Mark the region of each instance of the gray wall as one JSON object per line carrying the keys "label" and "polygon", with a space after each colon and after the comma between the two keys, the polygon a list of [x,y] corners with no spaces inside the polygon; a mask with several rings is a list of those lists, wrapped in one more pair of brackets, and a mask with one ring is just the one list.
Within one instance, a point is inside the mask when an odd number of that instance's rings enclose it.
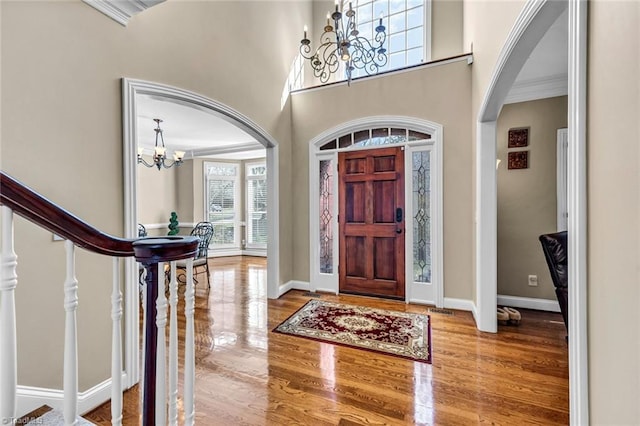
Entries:
{"label": "gray wall", "polygon": [[324,131],[345,122],[364,117],[380,115],[395,115],[415,117],[439,123],[444,126],[443,157],[444,215],[444,282],[445,296],[470,300],[472,296],[473,278],[472,252],[473,246],[473,199],[472,184],[473,165],[470,114],[471,67],[464,61],[397,74],[386,77],[351,83],[351,88],[344,85],[298,93],[292,96],[293,112],[293,170],[292,191],[295,195],[293,234],[293,276],[295,280],[309,281],[309,179],[308,162],[310,140]]}
{"label": "gray wall", "polygon": [[[1,15],[2,62],[0,70],[2,91],[2,169],[86,221],[111,234],[123,236],[123,204],[121,78],[126,77],[157,82],[193,91],[222,103],[249,117],[274,137],[282,153],[281,193],[286,194],[289,186],[290,110],[280,108],[281,92],[299,43],[301,27],[310,19],[310,2],[268,1],[164,2],[136,16],[124,27],[79,0],[61,2],[39,1],[0,1]],[[62,377],[64,254],[62,244],[51,242],[51,234],[18,220],[15,234],[19,258],[17,298],[18,324],[19,384],[61,389]],[[110,311],[111,259],[80,251],[77,258],[80,302],[78,310],[80,390],[85,390],[110,376]],[[281,222],[281,281],[289,281],[291,272],[291,243],[287,217],[284,213]],[[264,33],[273,36],[278,49],[264,49]],[[229,28],[242,28],[230,38]],[[286,196],[281,198],[284,203],[291,202]]]}
{"label": "gray wall", "polygon": [[[556,300],[554,289],[538,238],[542,233],[556,232],[556,130],[567,126],[567,98],[564,96],[535,101],[505,105],[502,110],[497,123],[497,156],[501,161],[497,169],[498,189],[498,294],[516,296]],[[529,126],[529,145],[524,148],[507,148],[508,129]],[[507,152],[527,150],[529,154],[529,167],[526,169],[508,170]],[[538,287],[532,287],[527,284],[528,275],[538,275]]]}

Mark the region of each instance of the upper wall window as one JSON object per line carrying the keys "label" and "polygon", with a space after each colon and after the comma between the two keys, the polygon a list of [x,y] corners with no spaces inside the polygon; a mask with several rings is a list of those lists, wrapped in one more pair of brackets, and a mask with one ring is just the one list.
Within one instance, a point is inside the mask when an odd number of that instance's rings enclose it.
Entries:
{"label": "upper wall window", "polygon": [[[350,0],[343,0],[344,10],[348,10],[349,2],[356,12],[357,28],[360,34],[368,39],[372,40],[381,15],[387,32],[387,38],[384,46],[387,50],[388,58],[387,65],[379,70],[384,71],[392,70],[422,63],[428,60],[428,52],[427,33],[430,29],[427,23],[427,10],[430,0]],[[366,76],[366,71],[356,68],[352,73],[352,77]]]}

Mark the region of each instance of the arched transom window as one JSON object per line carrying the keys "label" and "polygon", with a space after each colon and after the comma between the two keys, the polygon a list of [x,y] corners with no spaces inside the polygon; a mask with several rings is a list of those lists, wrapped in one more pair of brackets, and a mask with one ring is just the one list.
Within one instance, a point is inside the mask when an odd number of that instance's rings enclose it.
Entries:
{"label": "arched transom window", "polygon": [[361,130],[346,134],[335,139],[330,140],[320,146],[319,150],[323,151],[355,147],[371,147],[392,144],[398,144],[422,140],[427,140],[431,139],[431,135],[406,128],[399,128],[381,127]]}

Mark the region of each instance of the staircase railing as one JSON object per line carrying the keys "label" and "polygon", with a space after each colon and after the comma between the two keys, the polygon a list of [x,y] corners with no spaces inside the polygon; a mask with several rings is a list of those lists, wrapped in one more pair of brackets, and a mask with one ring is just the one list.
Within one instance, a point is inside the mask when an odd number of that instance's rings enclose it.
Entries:
{"label": "staircase railing", "polygon": [[[183,401],[185,424],[190,426],[194,421],[194,389],[195,367],[194,344],[194,296],[192,260],[197,251],[198,239],[194,237],[176,237],[125,239],[103,233],[4,173],[0,171],[0,204],[2,208],[2,227],[0,299],[0,424],[11,424],[16,417],[17,389],[17,363],[15,289],[18,283],[17,258],[14,248],[13,214],[16,214],[66,240],[65,245],[67,270],[64,285],[65,333],[63,370],[64,404],[63,411],[66,426],[76,424],[78,417],[78,375],[76,313],[78,302],[78,282],[75,276],[75,247],[81,247],[89,251],[114,258],[111,314],[112,320],[111,412],[113,425],[122,425],[122,337],[121,333],[122,303],[120,276],[120,258],[133,257],[144,266],[146,273],[144,289],[144,356],[141,412],[143,425],[177,424],[178,368],[177,295],[176,260],[187,259],[187,280],[185,294],[185,352]],[[169,300],[170,312],[168,393],[166,387],[166,346],[167,300],[165,294],[165,262],[170,262]]]}

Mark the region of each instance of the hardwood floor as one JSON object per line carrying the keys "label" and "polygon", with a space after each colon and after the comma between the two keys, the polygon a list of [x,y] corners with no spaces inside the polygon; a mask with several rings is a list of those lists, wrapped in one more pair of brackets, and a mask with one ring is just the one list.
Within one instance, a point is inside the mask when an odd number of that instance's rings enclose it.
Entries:
{"label": "hardwood floor", "polygon": [[[391,356],[274,333],[270,331],[309,300],[302,291],[291,291],[277,300],[266,300],[266,259],[251,257],[210,258],[212,275],[210,292],[202,282],[196,287],[196,424],[204,425],[469,425],[481,423],[511,425],[536,424],[543,425],[568,424],[568,352],[561,315],[520,309],[523,318],[520,326],[500,326],[498,334],[478,332],[470,312],[454,311],[452,315],[431,312],[433,364],[429,365]],[[323,299],[400,311],[425,312],[427,307],[394,301],[354,296],[323,295]],[[134,388],[125,393],[124,425],[138,424],[138,391]],[[110,408],[108,403],[83,416],[97,424],[109,424]]]}

